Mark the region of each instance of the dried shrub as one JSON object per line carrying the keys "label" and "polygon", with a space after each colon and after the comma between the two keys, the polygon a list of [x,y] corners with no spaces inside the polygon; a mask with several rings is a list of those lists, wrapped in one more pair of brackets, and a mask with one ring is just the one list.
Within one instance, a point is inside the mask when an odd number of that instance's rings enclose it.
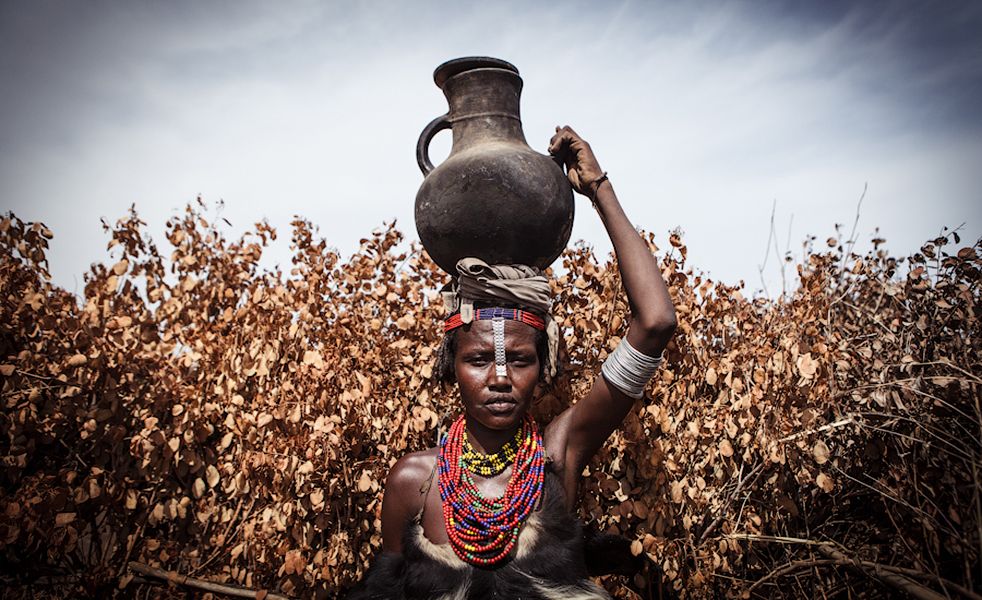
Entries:
{"label": "dried shrub", "polygon": [[[443,310],[435,292],[445,278],[418,245],[405,246],[393,225],[375,232],[344,262],[304,219],[293,221],[291,271],[261,271],[258,259],[276,231],[261,223],[241,239],[229,241],[199,203],[168,223],[169,256],[160,254],[135,212],[107,227],[111,262],[92,266],[80,299],[50,283],[44,254],[51,231],[11,215],[0,222],[0,371],[4,409],[0,422],[0,548],[5,594],[12,597],[128,594],[143,584],[126,569],[131,559],[199,578],[303,596],[335,597],[359,579],[380,547],[379,512],[384,473],[400,455],[432,444],[457,410],[452,390],[434,383],[432,369]],[[878,595],[906,584],[953,593],[979,585],[982,430],[980,411],[979,244],[948,252],[956,233],[933,240],[906,261],[878,249],[858,257],[833,238],[827,251],[812,250],[798,267],[799,289],[778,300],[744,298],[741,287],[713,282],[686,266],[686,247],[675,233],[662,262],[681,324],[649,396],[594,459],[582,486],[581,513],[594,527],[628,536],[652,561],[634,580],[610,577],[603,583],[620,598],[644,597],[658,582],[684,597],[790,597],[851,592]],[[554,286],[567,352],[564,378],[539,393],[534,411],[544,421],[584,394],[600,364],[626,331],[627,311],[616,267],[581,245],[567,251]]]}

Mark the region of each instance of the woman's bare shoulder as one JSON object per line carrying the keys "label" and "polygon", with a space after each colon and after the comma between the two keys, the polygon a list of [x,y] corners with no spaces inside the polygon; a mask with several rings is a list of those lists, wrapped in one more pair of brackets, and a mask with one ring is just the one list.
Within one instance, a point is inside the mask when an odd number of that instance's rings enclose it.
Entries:
{"label": "woman's bare shoulder", "polygon": [[421,510],[425,501],[424,485],[433,471],[439,449],[431,448],[426,450],[412,453],[403,456],[391,467],[385,482],[381,516],[382,524],[383,549],[389,552],[402,553],[402,537],[407,525]]}
{"label": "woman's bare shoulder", "polygon": [[425,450],[410,453],[403,456],[390,468],[385,484],[386,491],[391,489],[401,497],[407,497],[407,492],[416,491],[418,496],[421,487],[429,478],[434,468],[438,455],[438,448],[433,447]]}

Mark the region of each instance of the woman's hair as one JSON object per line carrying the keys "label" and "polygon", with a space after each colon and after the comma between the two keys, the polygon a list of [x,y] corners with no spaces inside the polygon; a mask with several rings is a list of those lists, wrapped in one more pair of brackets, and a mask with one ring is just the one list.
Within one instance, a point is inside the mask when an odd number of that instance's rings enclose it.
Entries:
{"label": "woman's hair", "polygon": [[[455,362],[455,356],[457,348],[457,339],[460,328],[456,328],[445,334],[437,351],[434,370],[437,381],[445,383],[456,383]],[[544,381],[548,360],[548,337],[545,331],[535,329],[535,344],[539,365],[539,380]],[[474,308],[487,308],[491,307],[516,308],[535,314],[541,318],[543,315],[524,307],[507,303],[475,303]]]}

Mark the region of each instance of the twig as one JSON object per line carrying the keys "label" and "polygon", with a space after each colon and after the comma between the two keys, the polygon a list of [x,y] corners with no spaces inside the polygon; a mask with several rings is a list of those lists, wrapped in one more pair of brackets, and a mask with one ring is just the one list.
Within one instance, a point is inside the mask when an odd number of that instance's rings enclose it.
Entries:
{"label": "twig", "polygon": [[[751,495],[751,493],[747,493],[744,497],[737,514],[737,519],[734,528],[735,529],[739,528],[739,525],[742,519],[742,516],[745,506]],[[757,471],[752,482],[750,484],[751,487],[756,484],[757,481],[760,477],[763,472],[763,463],[760,464],[761,470]]]}
{"label": "twig", "polygon": [[[774,252],[780,271],[782,283],[782,297],[787,294],[787,281],[785,271],[785,264],[780,255],[778,244],[779,242],[778,237],[775,230],[773,246]],[[772,229],[773,227],[773,214],[772,216]],[[790,231],[790,223],[789,225],[789,233]]]}
{"label": "twig", "polygon": [[977,384],[982,384],[982,379],[961,367],[947,360],[941,360],[937,361],[902,363],[891,365],[888,366],[906,366],[910,367],[919,366],[945,366],[956,370],[963,374],[967,378]]}
{"label": "twig", "polygon": [[265,598],[271,600],[289,600],[289,597],[273,592],[217,583],[189,577],[175,572],[152,567],[132,560],[129,564],[130,569],[142,575],[164,580],[175,585],[180,585],[210,592],[224,594],[228,596],[243,598]]}
{"label": "twig", "polygon": [[67,386],[72,384],[68,382],[63,382],[53,377],[45,376],[36,374],[26,371],[17,368],[16,373],[26,376],[46,381],[50,381],[54,385],[59,386]]}
{"label": "twig", "polygon": [[77,452],[73,452],[71,448],[65,443],[63,439],[59,438],[58,441],[65,449],[72,453],[75,457],[86,469],[90,468],[89,466],[81,457]]}
{"label": "twig", "polygon": [[[912,478],[911,481],[913,489],[920,489],[921,487],[916,466],[919,452],[923,448],[914,448],[913,452],[915,457],[913,461],[905,464]],[[930,539],[927,532],[932,529],[922,520],[920,524],[920,529],[922,533],[925,547],[930,547]],[[934,566],[934,572],[939,574],[940,570],[934,556],[931,552],[924,553]],[[918,494],[916,497],[918,508],[924,511],[924,501],[927,497],[923,494]],[[951,600],[950,595],[943,581],[939,575],[938,579],[945,597],[949,600]],[[927,501],[937,510],[939,509],[934,502],[928,499]]]}
{"label": "twig", "polygon": [[791,572],[804,568],[808,568],[833,564],[839,564],[835,559],[811,559],[809,560],[803,560],[793,561],[779,568],[772,571],[752,584],[748,591],[752,592],[755,589],[766,582],[770,579],[775,579]]}
{"label": "twig", "polygon": [[839,281],[841,283],[845,274],[845,264],[848,258],[852,253],[856,241],[855,236],[860,216],[861,206],[868,190],[868,182],[865,182],[863,191],[857,203],[855,219],[852,230],[847,241],[848,249],[844,248],[842,258],[839,269],[840,274]]}
{"label": "twig", "polygon": [[142,539],[142,534],[150,513],[153,509],[158,491],[154,489],[150,497],[148,504],[148,510],[146,515],[144,516],[131,540],[127,540],[127,547],[119,569],[116,576],[118,580],[123,574],[132,552],[138,540]]}
{"label": "twig", "polygon": [[[964,596],[973,600],[982,600],[982,596],[954,582],[934,574],[913,569],[889,565],[877,565],[878,567],[905,575],[935,581],[944,586],[950,587]],[[865,561],[859,561],[865,565],[870,565],[877,564]]]}
{"label": "twig", "polygon": [[941,525],[933,516],[914,506],[893,494],[893,490],[889,490],[889,493],[875,487],[852,476],[832,463],[829,463],[835,471],[850,480],[876,493],[885,498],[904,506],[929,521],[938,528],[942,529]]}
{"label": "twig", "polygon": [[[926,446],[930,446],[930,440],[923,440],[915,436],[902,433],[874,425],[869,424],[864,421],[858,421],[858,426],[874,431],[895,436],[905,440]],[[974,462],[974,458],[965,453],[962,449],[955,445],[951,442],[940,437],[935,434],[931,434],[939,444],[947,445],[950,449],[940,446],[934,447],[938,450],[951,454],[960,458],[970,465]],[[931,430],[918,424],[919,428],[930,434]],[[900,419],[899,415],[891,418]]]}
{"label": "twig", "polygon": [[782,443],[813,434],[845,426],[855,422],[852,416],[847,417],[839,420],[816,428],[801,432],[796,433],[777,440],[778,443]]}
{"label": "twig", "polygon": [[[972,472],[973,480],[975,484],[974,489],[974,501],[976,512],[976,521],[978,528],[979,540],[978,538],[980,556],[982,553],[982,486],[980,483],[977,466],[972,462]],[[980,565],[980,579],[982,579],[982,565]]]}
{"label": "twig", "polygon": [[[797,538],[748,534],[732,534],[723,537],[733,539],[741,539],[749,541],[772,542],[788,544],[797,544],[816,547],[820,553],[840,565],[849,567],[857,572],[879,580],[894,588],[922,600],[944,600],[944,597],[930,589],[908,579],[904,575],[933,581],[952,589],[972,600],[982,600],[982,596],[968,589],[938,575],[917,570],[872,562],[849,557],[835,548],[831,543]],[[778,575],[780,569],[762,578],[759,582]],[[798,561],[803,566],[810,566],[817,561]]]}
{"label": "twig", "polygon": [[[201,571],[217,557],[221,554],[222,550],[226,548],[228,541],[228,535],[231,529],[234,525],[241,509],[243,500],[240,498],[235,510],[224,531],[220,536],[221,544],[207,559],[192,571],[193,574]],[[250,504],[242,518],[243,523],[251,513],[256,501],[254,496]]]}
{"label": "twig", "polygon": [[794,214],[792,213],[789,218],[789,224],[786,239],[785,261],[782,261],[782,272],[785,264],[787,262],[787,258],[791,253],[790,249],[792,229],[793,224]]}
{"label": "twig", "polygon": [[740,492],[746,480],[750,478],[756,472],[758,468],[762,467],[762,463],[753,469],[746,478],[742,477],[743,464],[741,462],[740,469],[740,473],[737,485],[730,497],[721,508],[721,514],[717,516],[703,532],[700,536],[698,544],[700,545],[705,542],[709,535],[717,528],[724,518],[726,509],[733,500]]}
{"label": "twig", "polygon": [[9,590],[15,587],[26,587],[29,591],[31,587],[55,587],[79,584],[83,578],[79,575],[53,575],[38,577],[29,581],[19,580],[13,577],[4,577],[0,578],[0,582]]}
{"label": "twig", "polygon": [[884,513],[891,522],[897,532],[899,538],[907,549],[911,556],[917,556],[917,552],[912,547],[902,532],[903,531],[894,518],[890,509],[890,506],[885,499],[881,497],[879,501],[883,504]]}
{"label": "twig", "polygon": [[875,578],[898,590],[906,593],[921,600],[945,600],[943,596],[894,572],[888,571],[883,565],[849,558],[834,548],[829,544],[823,543],[818,545],[819,552],[826,556],[835,560],[859,573]]}
{"label": "twig", "polygon": [[[839,393],[835,398],[843,398],[847,397],[856,391],[867,389],[877,389],[885,387],[896,386],[900,388],[925,397],[937,403],[946,407],[967,420],[972,420],[973,417],[962,411],[942,398],[908,385],[909,382],[915,382],[921,377],[912,377],[908,378],[895,380],[857,386]],[[928,380],[932,377],[946,377],[944,376],[930,376],[924,378]]]}
{"label": "twig", "polygon": [[769,254],[772,239],[775,234],[774,219],[776,207],[776,198],[772,205],[772,211],[770,219],[770,223],[769,236],[765,248],[765,253],[763,261],[761,265],[758,265],[758,270],[764,294],[769,297],[769,294],[764,277],[764,272]]}
{"label": "twig", "polygon": [[810,545],[818,545],[822,543],[817,541],[799,538],[783,536],[777,536],[737,533],[722,536],[726,539],[737,539],[754,542],[755,541],[780,543],[787,544]]}

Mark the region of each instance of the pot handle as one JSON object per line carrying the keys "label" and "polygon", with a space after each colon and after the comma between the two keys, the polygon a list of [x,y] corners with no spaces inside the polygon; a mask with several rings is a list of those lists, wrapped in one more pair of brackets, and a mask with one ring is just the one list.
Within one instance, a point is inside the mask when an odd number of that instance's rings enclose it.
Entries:
{"label": "pot handle", "polygon": [[452,124],[448,113],[432,120],[423,130],[420,135],[417,146],[416,154],[417,162],[424,176],[428,175],[435,167],[430,160],[428,150],[430,142],[436,133],[445,129],[451,128]]}

